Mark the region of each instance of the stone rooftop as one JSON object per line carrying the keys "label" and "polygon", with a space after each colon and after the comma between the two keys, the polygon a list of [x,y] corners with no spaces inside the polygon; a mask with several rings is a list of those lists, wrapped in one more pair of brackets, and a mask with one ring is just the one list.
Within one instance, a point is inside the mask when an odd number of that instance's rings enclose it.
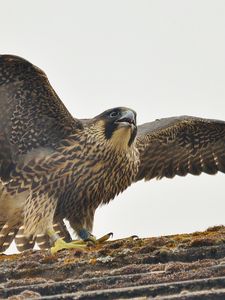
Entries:
{"label": "stone rooftop", "polygon": [[128,238],[106,242],[104,245],[88,248],[87,251],[79,252],[72,250],[60,252],[53,256],[46,251],[28,251],[20,254],[0,256],[0,299],[131,299],[206,299],[225,299],[225,227],[217,226],[202,232],[197,232],[190,234],[173,235],[154,238]]}

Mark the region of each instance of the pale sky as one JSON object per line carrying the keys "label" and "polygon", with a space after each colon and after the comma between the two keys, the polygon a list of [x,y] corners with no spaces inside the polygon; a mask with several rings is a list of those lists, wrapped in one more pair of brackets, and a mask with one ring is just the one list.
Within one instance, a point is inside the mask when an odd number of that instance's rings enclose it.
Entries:
{"label": "pale sky", "polygon": [[[190,115],[225,120],[225,1],[213,0],[145,0],[111,0],[68,0],[64,1],[48,0],[31,1],[27,0],[0,0],[1,9],[0,28],[0,53],[16,54],[27,59],[44,70],[54,88],[71,113],[77,118],[90,118],[111,107],[126,106],[136,110],[139,124],[162,117],[182,115]],[[160,181],[141,182],[133,185],[109,204],[97,210],[93,234],[97,236],[113,231],[115,239],[136,234],[142,237],[153,236],[202,230],[210,226],[225,223],[225,200],[223,194],[224,174],[215,176],[203,175],[196,177],[190,175],[184,178],[164,179]]]}

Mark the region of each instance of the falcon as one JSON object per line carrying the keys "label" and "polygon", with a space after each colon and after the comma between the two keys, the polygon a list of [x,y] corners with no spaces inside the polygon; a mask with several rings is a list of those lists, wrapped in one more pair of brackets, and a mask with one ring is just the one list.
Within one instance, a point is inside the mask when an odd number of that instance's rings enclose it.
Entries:
{"label": "falcon", "polygon": [[[69,248],[85,248],[88,240],[96,243],[108,240],[110,233],[97,240],[91,233],[95,211],[99,205],[107,203],[133,183],[143,179],[148,180],[165,177],[172,178],[176,175],[183,176],[189,173],[197,176],[202,173],[215,174],[219,171],[225,173],[225,122],[187,116],[167,118],[137,126],[136,121],[136,112],[129,108],[121,107],[110,109],[91,119],[80,120],[72,117],[51,86],[44,72],[23,58],[11,55],[0,55],[0,62],[0,189],[0,251],[4,252],[15,238],[19,250],[22,251],[33,247],[36,241],[41,248],[51,247],[52,253]],[[63,222],[66,218],[80,240],[71,241]]]}

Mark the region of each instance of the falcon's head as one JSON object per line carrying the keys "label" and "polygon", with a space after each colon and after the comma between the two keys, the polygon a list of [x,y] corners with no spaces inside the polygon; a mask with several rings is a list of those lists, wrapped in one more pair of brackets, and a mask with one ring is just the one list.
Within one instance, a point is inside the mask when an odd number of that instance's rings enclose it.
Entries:
{"label": "falcon's head", "polygon": [[104,138],[108,141],[114,146],[119,148],[123,148],[130,147],[133,143],[135,139],[137,133],[136,118],[136,112],[131,109],[123,107],[119,107],[110,109],[102,113],[94,118],[96,123],[99,127],[104,135]]}

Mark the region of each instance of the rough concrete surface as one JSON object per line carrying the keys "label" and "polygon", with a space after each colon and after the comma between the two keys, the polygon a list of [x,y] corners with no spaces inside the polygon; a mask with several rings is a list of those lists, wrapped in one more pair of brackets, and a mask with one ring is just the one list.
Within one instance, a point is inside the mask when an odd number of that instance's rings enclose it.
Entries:
{"label": "rough concrete surface", "polygon": [[10,255],[0,255],[0,299],[123,299],[185,299],[225,299],[225,227],[219,226],[208,229],[204,232],[198,232],[190,234],[175,235],[144,239],[130,238],[106,242],[105,244],[94,247],[89,247],[86,251],[78,252],[74,250],[64,250],[53,256],[46,251],[28,251],[20,254]]}

